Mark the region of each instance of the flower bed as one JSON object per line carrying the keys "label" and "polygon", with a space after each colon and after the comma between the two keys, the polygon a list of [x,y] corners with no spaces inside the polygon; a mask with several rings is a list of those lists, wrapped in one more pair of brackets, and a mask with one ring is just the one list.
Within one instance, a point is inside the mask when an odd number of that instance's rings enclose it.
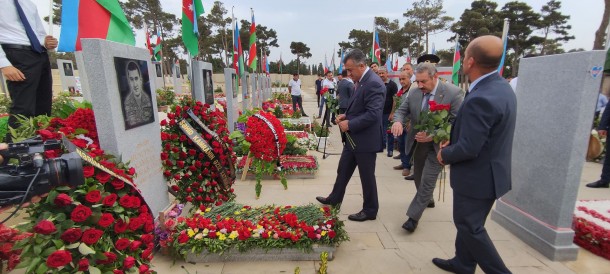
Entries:
{"label": "flower bed", "polygon": [[[22,233],[15,229],[0,224],[0,273],[3,273],[4,270],[8,271],[12,271],[17,265],[19,263],[21,250],[20,249],[14,250],[13,248],[15,243],[24,239],[32,236],[32,233]],[[3,268],[6,263],[6,269]]]}
{"label": "flower bed", "polygon": [[260,249],[267,251],[281,249],[294,249],[304,252],[312,252],[316,246],[337,247],[341,242],[349,240],[342,221],[338,219],[338,210],[325,206],[310,205],[295,207],[270,205],[254,208],[230,202],[219,207],[209,208],[204,211],[198,211],[192,217],[184,218],[178,218],[177,223],[172,229],[173,233],[162,245],[167,245],[174,256],[185,259],[189,256],[207,254],[226,254],[232,252],[248,252]]}
{"label": "flower bed", "polygon": [[[282,171],[284,172],[287,179],[309,179],[314,178],[319,168],[316,156],[307,155],[297,156],[282,155],[280,158],[282,165]],[[238,167],[236,171],[239,175],[243,172],[244,164],[245,166],[246,157],[242,157],[238,162]],[[280,179],[279,174],[270,174],[262,179],[271,179],[275,180]],[[253,168],[251,165],[248,173],[253,175]]]}
{"label": "flower bed", "polygon": [[574,243],[590,251],[595,254],[610,260],[610,200],[599,200],[595,201],[577,201],[573,222],[573,228],[575,232]]}

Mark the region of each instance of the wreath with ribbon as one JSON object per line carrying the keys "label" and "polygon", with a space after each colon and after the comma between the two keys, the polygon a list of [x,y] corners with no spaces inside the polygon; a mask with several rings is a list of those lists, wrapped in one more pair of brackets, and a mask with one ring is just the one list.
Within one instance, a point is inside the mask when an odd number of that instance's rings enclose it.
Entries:
{"label": "wreath with ribbon", "polygon": [[166,119],[161,121],[161,136],[163,149],[161,155],[164,176],[167,180],[177,200],[182,203],[188,202],[194,205],[194,209],[202,209],[214,205],[219,206],[224,202],[232,200],[235,196],[232,186],[235,180],[235,165],[237,158],[233,152],[233,146],[229,136],[226,119],[222,111],[210,109],[209,105],[185,97],[172,107]]}

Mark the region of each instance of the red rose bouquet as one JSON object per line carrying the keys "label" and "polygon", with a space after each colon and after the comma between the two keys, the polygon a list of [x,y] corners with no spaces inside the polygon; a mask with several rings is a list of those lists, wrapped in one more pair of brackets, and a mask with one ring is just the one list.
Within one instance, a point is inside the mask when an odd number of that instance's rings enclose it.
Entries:
{"label": "red rose bouquet", "polygon": [[[17,268],[26,268],[25,273],[76,273],[80,272],[99,273],[152,273],[149,266],[154,246],[154,225],[153,216],[138,190],[125,182],[132,182],[136,171],[124,163],[116,161],[114,156],[106,154],[99,146],[93,111],[89,109],[78,109],[65,119],[54,118],[49,127],[38,132],[44,139],[57,138],[64,135],[98,163],[111,171],[114,176],[83,161],[84,184],[74,188],[63,186],[54,189],[39,203],[35,203],[27,209],[27,222],[19,226],[19,230],[32,232],[32,235],[15,244],[15,249],[22,249],[21,260]],[[47,157],[61,155],[63,150],[45,152]],[[123,248],[127,242],[129,247]]]}
{"label": "red rose bouquet", "polygon": [[11,271],[19,264],[21,249],[14,249],[14,244],[26,238],[31,237],[32,233],[23,233],[13,228],[7,227],[0,223],[0,274],[3,270],[3,268],[6,262],[6,270]]}
{"label": "red rose bouquet", "polygon": [[437,104],[435,101],[431,100],[428,102],[429,106],[429,111],[423,111],[420,115],[420,121],[414,128],[420,131],[425,131],[427,135],[433,137],[434,143],[439,143],[446,140],[449,140],[450,136],[451,125],[450,120],[451,115],[450,112],[451,106],[448,104]]}
{"label": "red rose bouquet", "polygon": [[[171,189],[175,192],[176,199],[181,203],[192,203],[195,209],[204,209],[209,206],[221,204],[234,198],[232,185],[234,181],[234,168],[237,158],[233,152],[233,144],[229,136],[226,119],[220,110],[211,110],[207,104],[196,102],[189,98],[183,98],[177,104],[172,106],[166,119],[161,121],[161,136],[163,148],[161,155],[165,177],[171,185]],[[178,123],[183,119],[193,126],[200,135],[210,146],[214,155],[221,165],[220,169],[208,160],[206,156],[179,127]],[[189,114],[189,111],[216,135],[205,132]],[[223,184],[222,175],[231,178],[227,185]]]}

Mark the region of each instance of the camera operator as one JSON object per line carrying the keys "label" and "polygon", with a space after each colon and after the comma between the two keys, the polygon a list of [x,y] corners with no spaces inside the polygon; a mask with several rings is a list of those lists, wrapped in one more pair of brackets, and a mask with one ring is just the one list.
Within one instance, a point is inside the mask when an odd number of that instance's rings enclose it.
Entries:
{"label": "camera operator", "polygon": [[[0,166],[5,164],[4,161],[4,153],[1,152],[6,152],[8,148],[8,144],[6,143],[0,143]],[[45,194],[41,196],[36,196],[32,197],[30,201],[35,203],[40,202],[41,198],[47,196],[47,194]],[[3,206],[5,207],[0,206],[0,214],[9,209],[13,207],[11,206]],[[25,203],[23,206],[25,207],[29,205],[29,203]]]}

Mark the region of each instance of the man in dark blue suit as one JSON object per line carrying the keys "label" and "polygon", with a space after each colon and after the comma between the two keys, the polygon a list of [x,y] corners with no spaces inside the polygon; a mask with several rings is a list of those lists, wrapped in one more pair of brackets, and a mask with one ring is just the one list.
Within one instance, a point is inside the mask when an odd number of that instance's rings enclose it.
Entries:
{"label": "man in dark blue suit", "polygon": [[[606,141],[606,154],[604,158],[604,161],[600,178],[600,180],[588,184],[585,186],[592,188],[608,188],[610,185],[610,153],[607,152],[610,151],[610,142]],[[610,129],[610,105],[607,105],[603,113],[599,124],[597,129],[600,137],[606,137],[609,129]]]}
{"label": "man in dark blue suit", "polygon": [[361,50],[353,49],[345,57],[345,69],[352,80],[356,81],[354,94],[350,99],[345,113],[338,116],[335,120],[341,131],[349,134],[353,141],[355,148],[348,144],[344,145],[337,171],[337,177],[332,191],[328,197],[315,197],[320,203],[331,205],[337,205],[342,203],[347,185],[357,166],[358,167],[361,179],[364,201],[362,210],[358,213],[349,215],[348,219],[354,221],[375,220],[379,208],[375,174],[376,154],[382,151],[382,135],[383,131],[381,121],[383,106],[385,98],[385,86],[380,77],[367,67],[365,54]]}
{"label": "man in dark blue suit", "polygon": [[455,257],[448,260],[435,258],[431,261],[441,269],[456,273],[474,273],[477,265],[486,273],[510,273],[494,246],[484,226],[487,217],[495,201],[511,189],[511,157],[516,117],[516,97],[509,84],[498,74],[497,69],[502,56],[503,46],[502,40],[494,36],[482,36],[473,40],[468,46],[465,52],[463,70],[471,82],[469,90],[456,117],[451,133],[450,145],[443,144],[437,156],[440,163],[451,165],[450,179],[453,190],[453,217],[457,232],[455,243]]}

